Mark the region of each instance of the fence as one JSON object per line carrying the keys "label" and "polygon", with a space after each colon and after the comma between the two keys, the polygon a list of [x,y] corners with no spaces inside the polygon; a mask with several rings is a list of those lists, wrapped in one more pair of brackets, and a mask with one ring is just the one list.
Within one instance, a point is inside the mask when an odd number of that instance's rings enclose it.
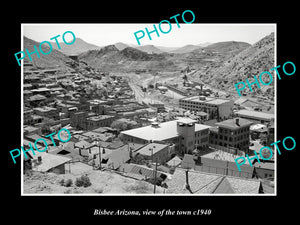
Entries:
{"label": "fence", "polygon": [[221,146],[219,145],[209,144],[209,148],[213,150],[218,150],[226,152],[232,154],[240,156],[245,156],[245,152],[232,147],[227,147]]}

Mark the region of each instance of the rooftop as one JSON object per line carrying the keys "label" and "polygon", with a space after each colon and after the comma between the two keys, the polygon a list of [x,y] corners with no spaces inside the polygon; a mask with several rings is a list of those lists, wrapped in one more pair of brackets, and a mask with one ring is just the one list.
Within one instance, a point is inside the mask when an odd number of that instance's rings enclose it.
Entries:
{"label": "rooftop", "polygon": [[193,102],[206,103],[214,105],[220,105],[226,103],[231,101],[227,99],[216,98],[214,97],[204,97],[200,99],[200,97],[198,96],[194,96],[190,97],[184,98],[181,100],[191,101]]}
{"label": "rooftop", "polygon": [[274,162],[260,162],[262,163],[255,162],[254,167],[259,168],[271,170],[275,170],[275,166]]}
{"label": "rooftop", "polygon": [[180,123],[187,124],[196,123],[197,121],[198,120],[189,119],[191,118],[187,118],[181,117],[183,118],[180,118],[176,121]]}
{"label": "rooftop", "polygon": [[28,98],[30,99],[27,101],[33,101],[44,100],[47,98],[45,96],[38,94],[36,95],[34,95]]}
{"label": "rooftop", "polygon": [[[235,162],[235,159],[241,157],[241,156],[229,153],[224,151],[218,150],[217,150],[201,156],[201,158],[207,158],[219,160],[226,161]],[[249,165],[249,164],[248,160],[244,163]]]}
{"label": "rooftop", "polygon": [[38,130],[41,130],[39,129],[41,128],[32,126],[26,125],[28,126],[24,126],[24,133],[30,133],[34,132]]}
{"label": "rooftop", "polygon": [[32,157],[35,159],[37,159],[40,155],[42,158],[42,159],[41,163],[33,166],[33,169],[34,171],[47,172],[51,169],[63,164],[64,164],[71,160],[70,158],[65,157],[57,155],[47,153],[43,152],[37,152],[37,150],[35,156]]}
{"label": "rooftop", "polygon": [[240,116],[244,116],[257,119],[272,120],[274,119],[274,114],[265,113],[256,111],[254,111],[243,109],[244,110],[240,110],[235,113]]}
{"label": "rooftop", "polygon": [[57,109],[52,107],[44,106],[42,107],[37,107],[33,109],[36,111],[46,112],[54,110],[56,111]]}
{"label": "rooftop", "polygon": [[166,148],[167,147],[169,146],[165,144],[153,143],[149,143],[149,144],[141,148],[137,151],[138,153],[144,155],[151,156],[151,155],[153,151],[153,155],[154,154]]}
{"label": "rooftop", "polygon": [[46,88],[43,87],[43,88],[32,89],[31,91],[34,92],[38,92],[51,91],[50,89]]}
{"label": "rooftop", "polygon": [[167,162],[167,165],[170,166],[176,167],[176,166],[180,165],[182,160],[176,155],[176,156],[172,158],[172,159]]}
{"label": "rooftop", "polygon": [[[172,120],[174,121],[170,121],[158,124],[158,126],[153,126],[151,125],[139,128],[123,131],[120,133],[132,136],[145,140],[157,140],[157,141],[161,140],[165,140],[176,137],[179,135],[177,131],[177,121],[183,121],[181,120]],[[199,124],[195,124],[195,132],[197,131],[204,130],[209,128],[210,127],[205,125]],[[193,121],[195,120],[191,120],[189,121]]]}
{"label": "rooftop", "polygon": [[235,129],[243,127],[245,127],[249,126],[253,124],[254,123],[250,121],[242,118],[233,118],[235,119],[230,119],[220,122],[216,123],[216,125],[220,127],[224,127],[228,128]]}
{"label": "rooftop", "polygon": [[[260,182],[261,181],[253,179],[248,179],[237,177],[224,176],[224,175],[206,173],[198,171],[190,170],[188,173],[189,183],[191,190],[193,194],[209,194],[213,193],[220,194],[259,194]],[[191,194],[185,187],[186,181],[186,173],[184,169],[177,168],[172,176],[171,180],[167,182],[168,188],[168,193],[181,194]]]}
{"label": "rooftop", "polygon": [[97,121],[107,119],[112,118],[115,116],[107,115],[99,115],[97,116],[93,116],[86,119],[88,120]]}

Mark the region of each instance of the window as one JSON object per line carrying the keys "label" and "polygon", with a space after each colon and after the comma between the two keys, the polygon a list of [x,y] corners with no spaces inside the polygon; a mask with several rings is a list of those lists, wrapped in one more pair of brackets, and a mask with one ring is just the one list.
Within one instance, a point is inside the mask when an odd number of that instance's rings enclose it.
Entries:
{"label": "window", "polygon": [[[201,143],[207,142],[208,141],[208,137],[203,138],[201,139]],[[199,143],[198,142],[198,144],[199,144]]]}

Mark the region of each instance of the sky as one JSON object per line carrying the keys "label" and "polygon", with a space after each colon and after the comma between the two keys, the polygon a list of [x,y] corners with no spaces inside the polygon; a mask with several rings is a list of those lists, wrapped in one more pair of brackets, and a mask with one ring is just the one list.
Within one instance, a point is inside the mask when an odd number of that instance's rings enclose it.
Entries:
{"label": "sky", "polygon": [[[67,31],[71,31],[75,34],[76,38],[80,38],[89,43],[99,46],[104,46],[121,42],[133,45],[139,45],[134,35],[134,33],[140,30],[144,30],[145,36],[139,40],[141,45],[152,45],[170,47],[181,47],[185,45],[191,44],[195,45],[207,42],[214,43],[224,41],[241,41],[253,44],[272,32],[276,32],[276,24],[205,24],[193,23],[191,24],[179,23],[180,27],[179,29],[176,23],[171,23],[172,27],[170,32],[166,34],[159,31],[158,23],[154,23],[159,32],[159,38],[155,32],[151,33],[152,40],[149,40],[145,28],[147,27],[149,31],[153,30],[153,24],[111,24],[22,24],[23,35],[38,42],[48,41],[53,37],[62,34]],[[167,23],[163,23],[161,29],[165,31],[169,30],[169,25]],[[62,42],[61,36],[59,40],[59,42]],[[67,34],[66,36],[66,41],[68,41]],[[141,35],[141,32],[136,35]]]}

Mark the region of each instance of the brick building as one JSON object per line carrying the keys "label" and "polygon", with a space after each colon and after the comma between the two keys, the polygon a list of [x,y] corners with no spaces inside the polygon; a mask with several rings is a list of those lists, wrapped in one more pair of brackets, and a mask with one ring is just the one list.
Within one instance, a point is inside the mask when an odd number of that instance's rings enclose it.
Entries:
{"label": "brick building", "polygon": [[245,119],[239,118],[235,118],[233,119],[229,119],[215,124],[216,126],[211,128],[210,131],[210,143],[216,145],[218,145],[226,147],[233,147],[244,151],[247,153],[249,152],[250,136],[250,127],[253,123],[252,122]]}

